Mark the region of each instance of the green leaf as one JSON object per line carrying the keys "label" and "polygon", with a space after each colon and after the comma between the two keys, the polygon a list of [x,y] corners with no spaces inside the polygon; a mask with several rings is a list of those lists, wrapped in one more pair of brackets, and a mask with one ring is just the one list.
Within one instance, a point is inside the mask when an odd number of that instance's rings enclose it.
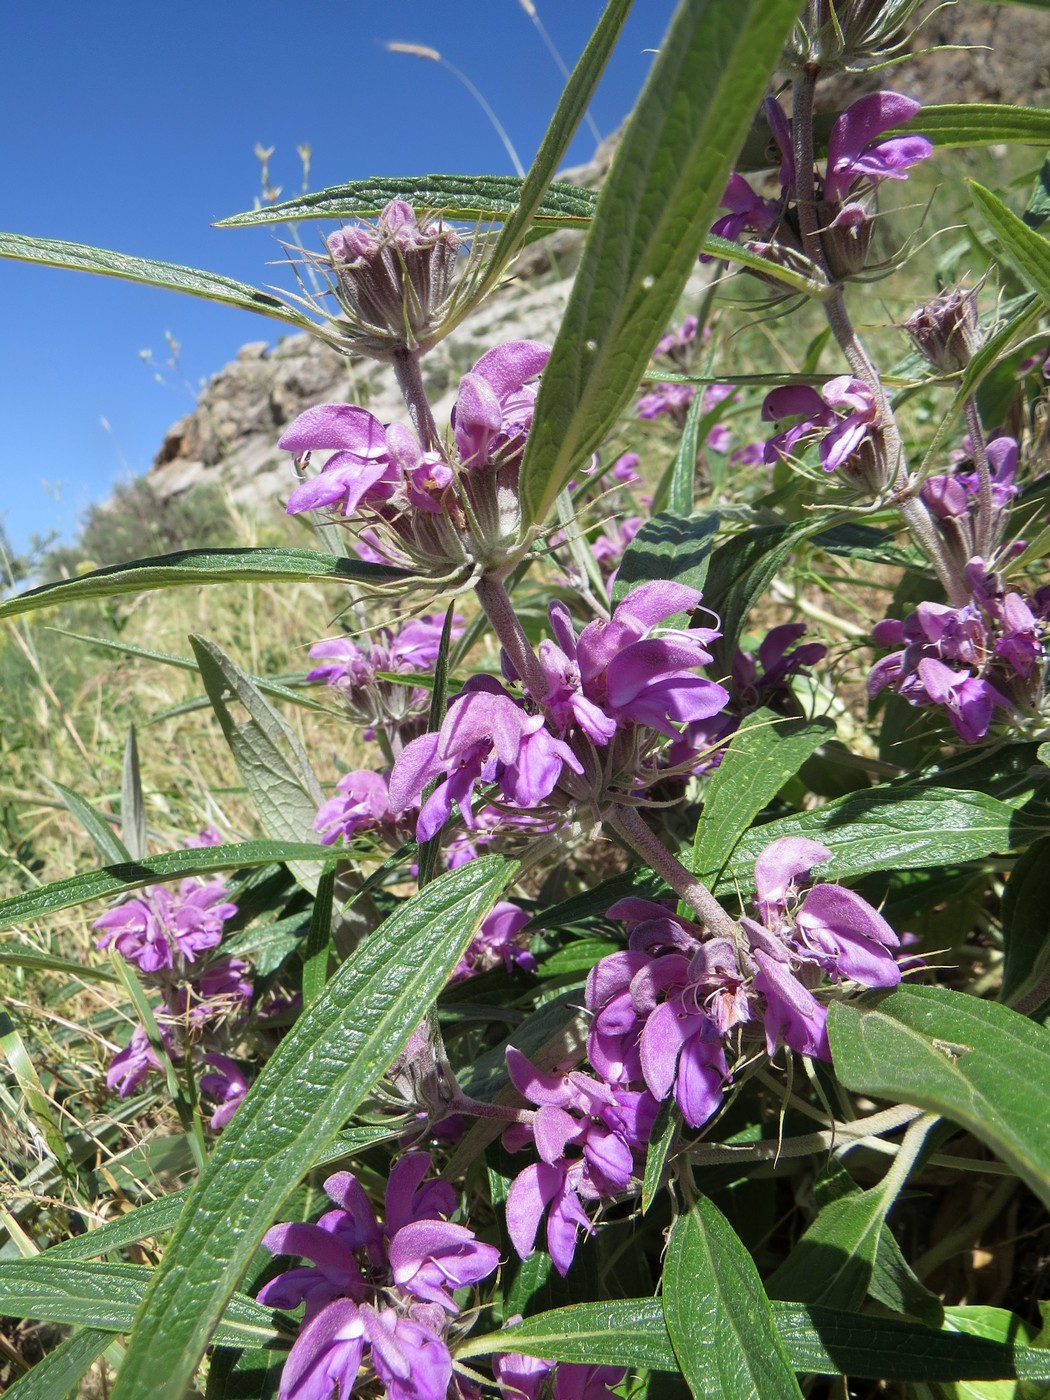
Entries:
{"label": "green leaf", "polygon": [[831,720],[821,719],[808,723],[800,720],[785,721],[767,709],[750,714],[733,738],[710,782],[705,803],[694,837],[692,869],[707,884],[721,876],[741,837],[750,827],[753,820],[821,744],[834,737],[835,727]]}
{"label": "green leaf", "polygon": [[[196,674],[199,672],[197,661],[192,657],[163,652],[121,641],[84,635],[71,630],[49,626],[46,630],[122,655],[142,658]],[[249,679],[262,693],[320,713],[342,718],[342,712],[319,702],[297,687],[302,681],[302,676],[272,677],[249,675]],[[169,715],[190,709],[207,708],[208,701],[201,698],[173,708],[163,713]],[[149,723],[155,723],[162,715],[154,714]]]}
{"label": "green leaf", "polygon": [[[48,1248],[41,1257],[49,1259],[91,1259],[149,1238],[159,1237],[175,1227],[189,1195],[189,1187],[144,1204],[84,1234],[73,1236]],[[314,1165],[319,1167],[346,1157],[362,1149],[388,1140],[397,1134],[396,1129],[369,1126],[349,1129],[336,1135],[330,1146],[316,1156]]]}
{"label": "green leaf", "polygon": [[596,448],[635,389],[657,339],[670,320],[723,193],[727,179],[798,7],[793,0],[737,0],[730,13],[720,4],[689,0],[679,6],[617,151],[587,241],[564,318],[542,380],[519,482],[525,520],[542,522],[575,468]]}
{"label": "green leaf", "polygon": [[318,883],[303,960],[302,983],[302,993],[303,1005],[307,1007],[317,1000],[326,982],[330,956],[334,949],[332,937],[333,898],[338,865],[334,861],[326,865]]}
{"label": "green leaf", "polygon": [[[662,497],[660,487],[655,494],[654,509],[666,510],[673,515],[688,517],[693,513],[696,484],[696,465],[701,446],[708,433],[701,431],[702,420],[706,417],[704,410],[705,394],[696,391],[690,403],[676,454],[668,469],[666,502]],[[721,411],[719,407],[711,412]]]}
{"label": "green leaf", "polygon": [[267,547],[183,551],[91,571],[78,577],[38,587],[0,603],[0,619],[17,616],[39,608],[132,592],[230,582],[301,582],[376,583],[405,576],[403,571],[358,560],[342,558],[312,550]]}
{"label": "green leaf", "polygon": [[1045,978],[1050,961],[1047,910],[1050,905],[1050,837],[1045,837],[1032,845],[1018,860],[1006,885],[1002,905],[1004,960],[1000,999],[1007,1003],[1018,1000],[1035,991]]}
{"label": "green leaf", "polygon": [[636,586],[652,580],[671,580],[702,591],[720,519],[716,512],[690,518],[669,513],[657,514],[643,525],[624,554],[612,593],[614,604],[619,602]]}
{"label": "green leaf", "polygon": [[96,899],[112,897],[155,883],[161,883],[188,876],[288,861],[326,860],[331,856],[330,848],[298,842],[256,841],[234,845],[182,850],[148,857],[136,862],[118,862],[21,893],[0,902],[0,931]]}
{"label": "green leaf", "polygon": [[538,1314],[516,1325],[479,1337],[471,1337],[454,1353],[457,1361],[499,1352],[513,1352],[580,1364],[635,1366],[677,1373],[678,1363],[670,1344],[660,1300],[646,1298],[579,1304]]}
{"label": "green leaf", "polygon": [[1030,289],[1039,295],[1046,304],[1050,305],[1050,242],[1039,233],[1033,230],[994,195],[975,181],[970,181],[972,197],[986,224],[997,237],[1005,259]]}
{"label": "green leaf", "polygon": [[987,103],[968,104],[938,104],[924,105],[916,117],[886,134],[920,134],[927,137],[939,149],[944,149],[1016,141],[1050,146],[1050,112],[1043,108]]}
{"label": "green leaf", "polygon": [[[199,636],[191,635],[190,640],[210,702],[266,833],[277,840],[305,841],[313,834],[314,821],[325,798],[298,735],[219,646]],[[316,862],[305,864],[289,861],[289,866],[296,878],[310,893],[316,892],[321,868]],[[232,696],[247,710],[250,718],[241,724],[235,720],[226,699]]]}
{"label": "green leaf", "polygon": [[820,880],[846,880],[879,870],[910,869],[962,863],[1009,851],[1031,836],[1011,806],[984,793],[906,784],[891,784],[855,792],[813,810],[790,815],[751,829],[740,839],[727,874],[718,882],[717,893],[727,894],[739,887],[745,893],[753,888],[753,863],[768,843],[783,836],[802,836],[822,842],[832,853],[831,860],[817,868]]}
{"label": "green leaf", "polygon": [[663,1182],[665,1168],[668,1155],[675,1141],[681,1122],[680,1113],[670,1099],[665,1099],[661,1105],[652,1129],[647,1149],[641,1197],[641,1208],[643,1216],[648,1212]]}
{"label": "green leaf", "polygon": [[886,996],[852,1003],[834,1002],[829,1009],[828,1030],[836,1073],[850,1091],[913,1104],[946,1117],[967,1128],[1016,1171],[1045,1204],[1050,1204],[1050,1032],[1003,1006],[943,988],[903,986]]}
{"label": "green leaf", "polygon": [[867,1191],[857,1191],[825,1205],[783,1262],[766,1281],[770,1296],[785,1300],[818,1304],[834,1300],[840,1307],[852,1311],[858,1309],[868,1293],[886,1214],[889,1204],[877,1187]]}
{"label": "green leaf", "polygon": [[[770,1307],[780,1341],[794,1372],[890,1381],[944,1381],[1019,1377],[1044,1381],[1050,1379],[1050,1352],[934,1330],[919,1324],[825,1308],[775,1302]],[[456,1360],[512,1350],[529,1355],[586,1364],[645,1366],[654,1371],[678,1371],[660,1300],[643,1298],[573,1306],[537,1315],[516,1326],[471,1339],[456,1351]]]}
{"label": "green leaf", "polygon": [[77,1386],[86,1372],[113,1341],[111,1332],[93,1328],[84,1328],[58,1345],[4,1391],[6,1400],[57,1400],[57,1397],[66,1396]]}
{"label": "green leaf", "polygon": [[705,605],[715,611],[721,620],[721,636],[712,647],[718,668],[728,674],[748,613],[782,568],[789,555],[814,527],[778,526],[756,526],[723,542],[714,552],[710,562],[705,593]]}
{"label": "green leaf", "polygon": [[[214,226],[221,228],[245,227],[315,218],[350,219],[377,216],[389,201],[402,200],[416,208],[456,220],[499,222],[514,214],[521,207],[523,183],[521,177],[433,174],[420,176],[379,177],[349,182],[218,220]],[[551,183],[533,215],[533,222],[553,228],[588,226],[598,199],[594,192],[565,182]]]}
{"label": "green leaf", "polygon": [[801,1391],[776,1330],[769,1303],[750,1254],[721,1213],[707,1198],[701,1196],[688,1214],[680,1216],[672,1228],[663,1278],[663,1304],[667,1329],[683,1374],[696,1397],[719,1396],[726,1400],[785,1397],[801,1400]]}
{"label": "green leaf", "polygon": [[[0,1311],[6,1315],[101,1329],[111,1332],[128,1332],[154,1271],[142,1266],[52,1259],[44,1255],[33,1259],[0,1263]],[[260,1346],[278,1336],[272,1322],[273,1312],[251,1299],[230,1293],[224,1318],[218,1324],[213,1338],[219,1345]]]}
{"label": "green leaf", "polygon": [[152,260],[72,242],[0,233],[0,257],[49,266],[95,273],[175,291],[260,314],[283,322],[299,330],[313,330],[313,323],[275,296],[224,276],[161,261]]}
{"label": "green leaf", "polygon": [[18,1088],[25,1101],[27,1114],[35,1129],[43,1138],[48,1150],[65,1174],[71,1177],[75,1176],[75,1166],[52,1101],[43,1089],[33,1057],[28,1050],[14,1022],[5,1010],[0,1007],[0,1056],[6,1059]]}
{"label": "green leaf", "polygon": [[109,821],[79,794],[57,782],[47,779],[49,785],[59,796],[66,807],[81,825],[103,857],[109,862],[118,863],[132,860],[131,855]]}
{"label": "green leaf", "polygon": [[1039,1380],[1050,1380],[1050,1353],[1022,1346],[1003,1345],[978,1338],[936,1331],[917,1323],[857,1314],[842,1310],[785,1303],[772,1303],[773,1314],[782,1343],[797,1373],[836,1375],[893,1382],[935,1382],[968,1379],[996,1379],[1018,1377]]}
{"label": "green leaf", "polygon": [[115,973],[105,967],[90,967],[62,957],[38,952],[27,948],[0,949],[0,966],[20,967],[33,970],[63,972],[87,982],[113,982],[118,980]]}
{"label": "green leaf", "polygon": [[129,728],[122,769],[121,806],[121,835],[130,859],[139,860],[147,854],[147,827],[137,743],[133,723]]}
{"label": "green leaf", "polygon": [[600,19],[570,76],[539,150],[520,189],[517,204],[509,213],[477,286],[473,291],[463,314],[494,287],[506,266],[516,254],[530,228],[543,225],[543,210],[550,201],[577,207],[580,190],[551,183],[591,100],[631,7],[632,0],[608,0]]}
{"label": "green leaf", "polygon": [[484,857],[440,877],[395,911],[337,970],[314,1005],[305,1011],[272,1056],[222,1135],[179,1220],[179,1226],[139,1310],[113,1400],[180,1400],[255,1248],[296,1182],[406,1043],[515,867],[495,857]]}

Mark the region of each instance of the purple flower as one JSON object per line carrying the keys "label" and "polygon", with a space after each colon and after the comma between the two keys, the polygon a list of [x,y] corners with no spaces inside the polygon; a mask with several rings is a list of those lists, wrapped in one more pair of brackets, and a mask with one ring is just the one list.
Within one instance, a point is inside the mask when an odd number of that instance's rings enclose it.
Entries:
{"label": "purple flower", "polygon": [[518,942],[518,937],[530,922],[529,915],[515,905],[505,901],[496,903],[482,922],[481,926],[452,975],[452,981],[459,981],[502,963],[508,972],[516,966],[529,973],[536,970],[536,962],[531,953]]}
{"label": "purple flower", "polygon": [[631,724],[643,725],[675,739],[678,733],[673,724],[707,718],[724,707],[730,697],[722,686],[693,674],[693,668],[710,664],[712,657],[706,646],[719,635],[717,628],[674,629],[652,637],[653,628],[673,614],[698,607],[700,592],[669,581],[643,584],[617,606],[610,621],[597,620],[587,625],[577,638],[567,609],[561,603],[551,603],[548,613],[557,642],[541,642],[539,659],[550,686],[541,701],[560,733],[577,725],[596,746],[608,744],[618,728]]}
{"label": "purple flower", "polygon": [[387,1182],[385,1225],[380,1225],[362,1188],[352,1173],[337,1173],[323,1184],[337,1208],[326,1213],[315,1225],[287,1224],[272,1227],[262,1242],[272,1253],[304,1256],[312,1264],[286,1271],[262,1287],[257,1298],[266,1305],[289,1310],[305,1303],[304,1323],[285,1366],[279,1394],[282,1400],[329,1400],[334,1388],[341,1400],[353,1391],[367,1353],[376,1376],[392,1400],[444,1400],[453,1373],[445,1335],[447,1319],[459,1311],[450,1291],[479,1282],[494,1270],[500,1258],[497,1248],[478,1242],[469,1229],[446,1220],[455,1205],[455,1195],[446,1181],[424,1181],[431,1162],[428,1154],[410,1154],[396,1163]]}
{"label": "purple flower", "polygon": [[496,782],[507,801],[524,808],[536,807],[553,792],[565,767],[578,774],[583,770],[569,746],[545,731],[543,715],[531,715],[495,682],[480,679],[476,687],[463,690],[450,705],[440,731],[424,735],[408,744],[395,762],[390,781],[390,802],[395,811],[402,812],[418,800],[430,779],[446,775],[423,806],[417,825],[417,840],[428,840],[448,821],[454,801],[466,825],[473,826],[471,803],[477,782]]}
{"label": "purple flower", "polygon": [[321,833],[322,844],[331,845],[341,837],[350,842],[358,832],[392,829],[396,820],[390,806],[387,782],[381,775],[369,770],[352,770],[341,778],[337,785],[338,795],[322,805],[314,822],[314,829]]}
{"label": "purple flower", "polygon": [[216,1133],[226,1126],[243,1100],[249,1088],[249,1081],[235,1061],[223,1055],[215,1053],[206,1053],[203,1058],[212,1068],[212,1072],[201,1076],[199,1086],[201,1093],[219,1104],[209,1121],[209,1125]]}
{"label": "purple flower", "polygon": [[[113,1058],[106,1075],[107,1088],[116,1091],[122,1100],[141,1088],[151,1070],[161,1068],[160,1062],[149,1043],[146,1033],[141,1026],[135,1026],[127,1046]],[[160,1027],[161,1039],[170,1053],[170,1036],[164,1027]]]}
{"label": "purple flower", "polygon": [[[720,204],[728,213],[716,221],[710,230],[713,235],[734,241],[745,231],[764,236],[774,228],[779,218],[779,212],[776,204],[758,195],[743,176],[733,171]],[[709,255],[702,255],[701,261],[710,261]]]}
{"label": "purple flower", "polygon": [[460,462],[476,470],[490,465],[497,466],[518,465],[524,450],[525,437],[531,425],[537,389],[534,382],[545,367],[550,351],[548,346],[532,341],[515,341],[494,348],[481,357],[461,382],[451,420]]}
{"label": "purple flower", "polygon": [[827,173],[824,184],[824,200],[838,202],[848,197],[855,183],[862,179],[877,183],[886,178],[904,179],[908,169],[933,153],[932,143],[920,136],[894,138],[879,142],[875,139],[889,128],[909,122],[920,110],[921,104],[905,96],[888,91],[879,91],[861,98],[845,110],[832,127],[828,148]]}
{"label": "purple flower", "polygon": [[[810,441],[821,433],[820,459],[823,469],[830,472],[854,458],[872,435],[877,419],[877,410],[871,391],[859,381],[848,376],[841,376],[828,382],[820,393],[806,385],[787,385],[772,391],[763,402],[762,417],[764,421],[778,422],[790,417],[799,417],[799,421],[771,438],[765,447],[765,461],[772,462],[778,457],[786,459],[793,456],[796,444]],[[838,409],[848,410],[844,417],[837,414]]]}
{"label": "purple flower", "polygon": [[831,856],[831,851],[809,838],[784,837],[769,844],[755,862],[755,906],[758,920],[743,915],[740,921],[758,968],[754,987],[764,996],[767,1048],[772,1056],[779,1040],[798,1052],[829,1059],[825,1029],[826,1009],[811,995],[812,975],[819,970],[833,981],[850,980],[869,987],[889,987],[898,984],[901,974],[893,953],[900,941],[885,919],[855,892],[834,884],[819,884],[801,893],[796,881]]}
{"label": "purple flower", "polygon": [[93,925],[103,931],[97,943],[101,950],[112,944],[125,960],[134,963],[143,973],[185,976],[187,967],[222,940],[224,922],[236,915],[238,907],[226,901],[227,888],[218,881],[202,882],[191,878],[181,881],[177,893],[165,886],[148,886],[141,895],[105,912]]}
{"label": "purple flower", "polygon": [[493,1367],[503,1400],[617,1400],[613,1388],[621,1383],[626,1373],[624,1368],[567,1363],[557,1363],[513,1353],[495,1356]]}
{"label": "purple flower", "polygon": [[520,1258],[530,1255],[542,1216],[547,1213],[546,1240],[553,1264],[563,1276],[572,1263],[579,1229],[594,1233],[583,1202],[616,1195],[627,1187],[634,1170],[633,1151],[644,1147],[656,1115],[656,1104],[648,1094],[616,1089],[579,1072],[562,1075],[542,1073],[512,1047],[507,1048],[507,1064],[512,1081],[523,1097],[539,1107],[531,1123],[514,1125],[504,1133],[504,1145],[513,1152],[532,1140],[541,1160],[524,1169],[511,1186],[506,1205],[507,1230]]}

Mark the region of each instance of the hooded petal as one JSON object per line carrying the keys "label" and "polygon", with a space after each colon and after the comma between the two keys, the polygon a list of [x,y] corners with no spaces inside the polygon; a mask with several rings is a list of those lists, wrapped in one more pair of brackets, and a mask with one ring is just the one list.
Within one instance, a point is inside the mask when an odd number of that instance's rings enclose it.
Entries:
{"label": "hooded petal", "polygon": [[321,404],[308,409],[292,422],[278,441],[279,448],[300,455],[309,450],[341,450],[350,452],[357,458],[371,460],[386,456],[388,451],[385,428],[368,410],[349,404]]}

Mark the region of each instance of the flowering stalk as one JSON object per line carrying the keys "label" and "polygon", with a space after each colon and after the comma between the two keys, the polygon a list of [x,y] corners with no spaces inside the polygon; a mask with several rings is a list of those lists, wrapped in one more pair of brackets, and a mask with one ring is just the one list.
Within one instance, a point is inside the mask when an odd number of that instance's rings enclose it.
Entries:
{"label": "flowering stalk", "polygon": [[[958,605],[967,592],[954,572],[925,507],[915,497],[910,486],[902,441],[879,375],[858,336],[847,311],[843,285],[839,282],[822,302],[828,324],[853,373],[870,391],[875,401],[880,438],[879,451],[892,470],[893,500],[911,533],[932,564],[949,598]],[[799,228],[805,254],[831,279],[819,227],[814,192],[813,102],[818,68],[808,64],[793,86],[793,135]],[[807,190],[798,189],[799,172],[806,172]]]}
{"label": "flowering stalk", "polygon": [[713,934],[737,942],[740,930],[734,920],[725,912],[705,885],[685,868],[673,853],[669,851],[647,825],[637,809],[621,805],[613,807],[606,815],[606,819],[613,828],[691,908]]}
{"label": "flowering stalk", "polygon": [[440,445],[438,433],[420,371],[419,352],[400,346],[392,355],[392,367],[401,393],[410,415],[414,429],[424,452],[437,451]]}
{"label": "flowering stalk", "polygon": [[547,693],[548,683],[538,660],[519,622],[512,603],[501,578],[493,573],[485,573],[475,582],[475,593],[513,667],[532,696],[538,699]]}

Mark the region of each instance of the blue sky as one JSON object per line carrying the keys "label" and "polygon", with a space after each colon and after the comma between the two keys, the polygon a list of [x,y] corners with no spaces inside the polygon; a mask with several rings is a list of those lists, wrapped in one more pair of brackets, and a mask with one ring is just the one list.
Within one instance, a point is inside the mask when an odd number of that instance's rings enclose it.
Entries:
{"label": "blue sky", "polygon": [[[510,158],[473,99],[439,64],[385,52],[388,39],[429,45],[469,76],[490,102],[526,165],[538,146],[562,88],[561,75],[519,0],[387,0],[304,0],[296,7],[270,0],[182,0],[172,7],[120,0],[84,7],[66,2],[57,7],[4,5],[0,18],[0,50],[6,55],[0,109],[3,155],[0,230],[76,241],[217,271],[257,285],[287,283],[272,231],[215,231],[210,221],[250,207],[261,186],[255,145],[274,146],[270,176],[290,197],[301,189],[297,144],[313,147],[311,189],[369,176],[431,172],[511,173]],[[0,265],[0,404],[5,430],[0,448],[0,518],[17,549],[35,532],[69,534],[90,502],[103,499],[119,479],[147,470],[168,426],[192,407],[192,391],[249,341],[274,338],[273,322],[148,287],[1,260]],[[672,0],[641,0],[632,13],[591,112],[603,136],[620,123],[640,89],[673,7]],[[534,0],[540,20],[571,68],[602,10],[600,0]],[[589,159],[595,139],[584,125],[569,153],[569,164]],[[179,373],[167,371],[166,331],[182,345]],[[150,349],[165,383],[140,358]],[[304,224],[304,240],[318,236],[321,225]]]}

